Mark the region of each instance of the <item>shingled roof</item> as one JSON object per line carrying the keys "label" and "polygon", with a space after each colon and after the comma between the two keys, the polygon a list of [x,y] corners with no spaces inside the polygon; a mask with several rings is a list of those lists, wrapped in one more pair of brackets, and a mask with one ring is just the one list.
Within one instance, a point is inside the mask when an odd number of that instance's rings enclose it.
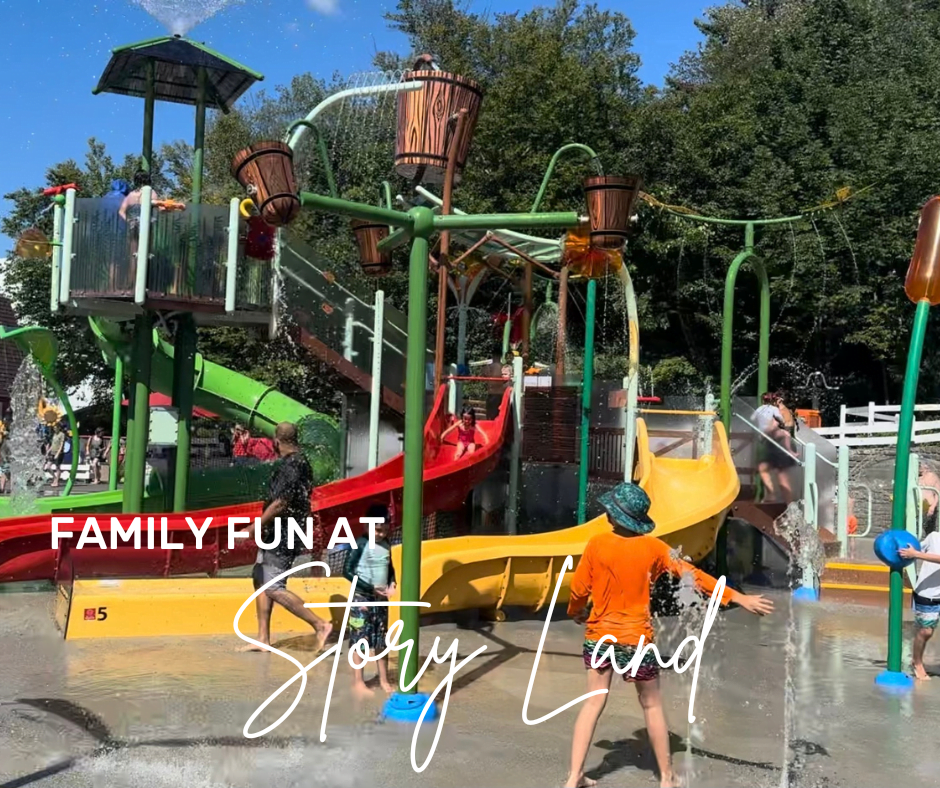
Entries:
{"label": "shingled roof", "polygon": [[140,98],[146,97],[148,63],[153,63],[155,100],[194,105],[198,99],[198,69],[205,68],[207,76],[207,107],[228,113],[235,101],[257,81],[264,80],[262,75],[200,43],[174,36],[152,39],[116,48],[112,52],[112,57],[93,93],[113,93]]}
{"label": "shingled roof", "polygon": [[[8,402],[13,381],[23,359],[24,354],[13,341],[0,341],[0,401]],[[0,295],[0,325],[11,327],[17,326],[17,319],[10,302],[6,296]]]}

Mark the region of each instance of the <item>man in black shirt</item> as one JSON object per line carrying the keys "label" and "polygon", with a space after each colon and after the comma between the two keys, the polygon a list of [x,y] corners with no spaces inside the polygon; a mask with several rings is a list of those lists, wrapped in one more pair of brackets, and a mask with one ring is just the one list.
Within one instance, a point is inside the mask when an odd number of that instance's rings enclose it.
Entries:
{"label": "man in black shirt", "polygon": [[[261,517],[254,526],[267,544],[273,540],[275,519],[280,518],[282,526],[280,541],[271,549],[259,547],[252,577],[255,590],[290,569],[299,550],[297,540],[293,549],[289,548],[286,534],[288,518],[292,518],[303,526],[311,513],[310,498],[313,486],[313,474],[306,458],[299,447],[296,424],[282,421],[276,428],[273,446],[281,459],[272,477]],[[332,624],[319,618],[303,605],[303,600],[287,588],[286,579],[280,579],[255,599],[259,627],[258,642],[270,645],[270,621],[273,603],[278,603],[314,628],[322,646],[332,630]],[[260,650],[256,647],[249,646],[242,650]]]}

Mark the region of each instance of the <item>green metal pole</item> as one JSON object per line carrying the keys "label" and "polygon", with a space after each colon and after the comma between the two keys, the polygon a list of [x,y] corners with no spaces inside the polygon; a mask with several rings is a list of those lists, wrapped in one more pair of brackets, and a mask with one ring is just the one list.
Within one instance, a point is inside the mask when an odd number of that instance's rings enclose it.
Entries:
{"label": "green metal pole", "polygon": [[[917,303],[907,362],[898,426],[891,523],[892,531],[906,531],[907,485],[914,412],[921,359],[925,335],[928,322],[930,303],[926,299]],[[900,673],[902,668],[903,577],[902,570],[892,568],[890,574],[889,619],[887,669],[889,673]]]}
{"label": "green metal pole", "polygon": [[546,171],[530,212],[534,213],[538,210],[557,162],[563,153],[573,150],[580,151],[589,157],[592,165],[600,176],[604,173],[599,158],[594,150],[586,145],[578,143],[569,143],[558,149],[552,157]]}
{"label": "green metal pole", "polygon": [[[191,451],[191,439],[197,338],[196,327],[191,315],[181,315],[178,323],[174,354],[174,368],[172,401],[178,412],[177,444],[174,454],[171,482],[171,497],[173,512],[186,511]],[[197,73],[197,96],[192,174],[190,244],[187,265],[188,295],[195,296],[198,262],[198,244],[204,168],[207,74],[205,67],[200,67]]]}
{"label": "green metal pole", "polygon": [[730,433],[731,405],[731,385],[733,338],[734,300],[736,280],[740,268],[746,261],[750,261],[752,269],[758,278],[760,290],[759,340],[758,361],[758,398],[768,390],[769,382],[770,293],[769,280],[764,265],[755,255],[753,247],[753,224],[747,224],[745,236],[745,248],[733,261],[726,275],[722,323],[720,415],[726,431]]}
{"label": "green metal pole", "polygon": [[[759,280],[760,292],[758,374],[758,398],[769,389],[769,351],[770,329],[770,293],[769,280],[762,262],[757,257],[753,257],[750,262]],[[745,249],[753,252],[754,246],[754,223],[748,223],[745,228]]]}
{"label": "green metal pole", "polygon": [[[423,491],[423,441],[426,369],[429,238],[433,228],[433,214],[429,208],[418,207],[409,212],[415,225],[410,258],[407,357],[406,364],[403,508],[402,525],[401,600],[407,602],[420,602],[421,587],[420,583]],[[400,612],[403,623],[402,640],[415,644],[401,668],[400,687],[414,682],[419,664],[419,632],[420,612],[418,607],[403,607]]]}
{"label": "green metal pole", "polygon": [[121,413],[123,394],[123,384],[124,364],[122,356],[118,353],[115,357],[115,372],[113,394],[113,403],[109,474],[109,491],[116,491],[118,487],[119,471],[119,453],[121,433]]}
{"label": "green metal pole", "polygon": [[589,466],[589,438],[591,415],[594,362],[594,347],[596,296],[597,284],[595,278],[588,281],[586,308],[586,320],[582,393],[581,427],[579,480],[578,497],[578,523],[586,522],[588,474]]}
{"label": "green metal pole", "polygon": [[149,431],[149,413],[150,379],[152,356],[152,319],[148,313],[135,318],[134,331],[133,366],[133,418],[128,426],[127,443],[125,459],[125,482],[123,490],[123,513],[137,513],[142,512],[147,448]]}
{"label": "green metal pole", "polygon": [[175,454],[172,481],[172,504],[174,512],[186,511],[191,454],[192,416],[194,403],[195,361],[197,346],[197,335],[195,325],[190,315],[181,315],[174,351],[173,405],[178,409],[177,445]]}
{"label": "green metal pole", "polygon": [[730,434],[731,403],[731,387],[734,301],[736,277],[742,264],[753,255],[753,251],[744,249],[733,261],[726,274],[724,300],[722,319],[721,385],[720,402],[721,418],[726,431]]}
{"label": "green metal pole", "polygon": [[155,64],[153,60],[148,60],[145,69],[145,77],[146,81],[144,111],[144,124],[141,163],[141,169],[148,173],[152,173],[153,153],[153,136],[155,101]]}

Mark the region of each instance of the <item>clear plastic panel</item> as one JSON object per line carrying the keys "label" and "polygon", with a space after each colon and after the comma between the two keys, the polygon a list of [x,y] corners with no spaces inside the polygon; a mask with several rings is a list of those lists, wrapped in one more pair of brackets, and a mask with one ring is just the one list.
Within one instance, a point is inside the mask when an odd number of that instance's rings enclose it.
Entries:
{"label": "clear plastic panel", "polygon": [[148,296],[158,298],[224,302],[226,264],[228,249],[229,206],[195,205],[180,211],[162,211],[155,209],[152,220],[147,285]]}
{"label": "clear plastic panel", "polygon": [[71,271],[71,293],[79,297],[112,296],[127,297],[133,295],[136,266],[136,234],[118,214],[119,203],[105,199],[77,198],[75,211],[76,219],[74,231],[74,254]]}
{"label": "clear plastic panel", "polygon": [[[371,377],[373,345],[374,306],[337,279],[336,275],[320,260],[310,247],[291,238],[282,250],[280,265],[284,285],[286,308],[295,324],[314,341],[321,352],[340,357]],[[382,385],[393,393],[402,394],[406,368],[407,317],[386,301],[384,309]],[[434,361],[429,350],[425,361]]]}

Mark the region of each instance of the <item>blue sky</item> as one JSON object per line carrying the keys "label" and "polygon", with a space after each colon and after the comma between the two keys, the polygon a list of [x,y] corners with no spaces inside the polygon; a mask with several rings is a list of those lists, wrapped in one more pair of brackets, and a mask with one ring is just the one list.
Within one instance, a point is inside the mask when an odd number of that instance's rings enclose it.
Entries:
{"label": "blue sky", "polygon": [[[162,26],[131,0],[0,0],[0,58],[6,78],[0,82],[0,148],[3,164],[0,170],[0,195],[22,186],[40,186],[47,166],[70,157],[81,159],[91,135],[103,141],[116,159],[140,148],[142,105],[137,99],[110,95],[92,96],[91,91],[108,61],[111,48],[166,33]],[[387,29],[382,16],[395,3],[370,0],[236,0],[188,34],[266,75],[262,85],[269,89],[306,70],[327,78],[336,70],[347,73],[367,69],[375,50],[408,51],[404,37]],[[707,0],[668,0],[654,4],[644,0],[600,0],[600,5],[629,15],[636,31],[635,48],[642,58],[641,79],[660,85],[671,64],[700,40],[693,22],[711,2]],[[155,117],[155,144],[192,135],[192,108],[160,103]],[[525,11],[538,4],[529,0],[471,0],[470,7],[475,13]],[[226,0],[140,0],[144,3],[222,5]],[[9,240],[0,236],[0,255],[10,247]],[[10,205],[3,201],[0,210],[5,215]]]}

